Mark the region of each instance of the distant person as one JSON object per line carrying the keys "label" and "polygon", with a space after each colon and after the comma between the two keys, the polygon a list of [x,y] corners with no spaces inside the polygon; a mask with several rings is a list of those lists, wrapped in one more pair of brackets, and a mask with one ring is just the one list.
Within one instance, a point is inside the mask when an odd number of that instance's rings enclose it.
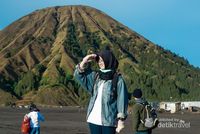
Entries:
{"label": "distant person", "polygon": [[[104,50],[96,54],[90,54],[84,57],[82,61],[76,67],[74,74],[76,80],[80,83],[82,87],[88,91],[91,95],[87,113],[87,121],[89,125],[90,131],[91,134],[115,134],[117,130],[118,134],[124,127],[124,121],[127,117],[128,97],[127,89],[124,81],[121,75],[117,74],[118,62],[113,53],[109,50]],[[93,61],[97,63],[100,69],[96,72],[90,69],[85,67],[87,63]],[[116,83],[116,89],[115,84],[112,83]]]}
{"label": "distant person", "polygon": [[35,104],[31,104],[29,109],[30,111],[29,115],[28,113],[27,115],[30,120],[30,133],[28,134],[40,134],[40,121],[44,121],[44,117],[43,116],[40,112],[38,108],[37,108]]}
{"label": "distant person", "polygon": [[135,104],[134,104],[132,113],[133,121],[133,134],[151,134],[151,129],[150,129],[146,127],[145,126],[143,122],[142,124],[142,120],[146,119],[145,118],[145,114],[146,116],[145,111],[146,113],[145,108],[145,106],[148,102],[143,99],[142,98],[142,93],[141,89],[136,89],[132,92],[134,93],[132,94],[135,100]]}

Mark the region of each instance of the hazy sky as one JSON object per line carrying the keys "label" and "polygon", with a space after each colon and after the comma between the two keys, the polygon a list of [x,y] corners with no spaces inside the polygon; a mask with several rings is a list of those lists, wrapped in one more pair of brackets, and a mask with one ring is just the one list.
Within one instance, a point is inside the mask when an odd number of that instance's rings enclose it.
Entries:
{"label": "hazy sky", "polygon": [[200,0],[0,0],[0,30],[4,29],[7,26],[16,20],[30,13],[35,10],[39,9],[53,6],[76,5],[87,5],[99,9],[118,21],[140,34],[154,43],[159,45],[171,51],[188,60],[190,64],[191,64],[197,67],[200,67],[200,15]]}

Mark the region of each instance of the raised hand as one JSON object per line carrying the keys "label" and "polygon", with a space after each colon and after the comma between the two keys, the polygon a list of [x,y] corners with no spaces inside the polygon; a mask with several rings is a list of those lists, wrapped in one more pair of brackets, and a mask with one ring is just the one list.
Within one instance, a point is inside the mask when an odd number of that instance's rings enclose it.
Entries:
{"label": "raised hand", "polygon": [[90,54],[86,56],[85,56],[80,64],[80,69],[84,69],[84,65],[87,63],[95,60],[97,55],[95,54]]}

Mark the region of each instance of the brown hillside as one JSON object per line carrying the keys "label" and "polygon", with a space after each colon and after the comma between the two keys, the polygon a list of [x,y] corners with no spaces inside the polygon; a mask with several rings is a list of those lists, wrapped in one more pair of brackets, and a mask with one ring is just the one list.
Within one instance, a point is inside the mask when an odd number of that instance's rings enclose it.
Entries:
{"label": "brown hillside", "polygon": [[17,100],[17,98],[9,93],[4,91],[1,89],[0,90],[0,107],[2,105],[6,106],[4,105],[9,105],[13,103]]}
{"label": "brown hillside", "polygon": [[36,91],[32,98],[38,103],[56,105],[78,105],[78,97],[87,98],[87,95],[83,95],[72,76],[75,65],[88,53],[99,51],[106,46],[110,47],[120,61],[119,68],[125,79],[130,92],[137,87],[143,88],[145,96],[151,99],[167,100],[171,96],[176,99],[195,99],[200,97],[199,88],[200,90],[200,73],[199,69],[192,66],[185,59],[178,56],[177,55],[154,44],[140,35],[118,22],[99,10],[85,6],[64,6],[60,7],[52,7],[36,11],[19,19],[4,29],[0,33],[0,88],[7,90],[11,90],[17,94],[19,98],[23,98],[23,94],[29,94],[30,91]]}
{"label": "brown hillside", "polygon": [[[4,29],[2,34],[0,36],[0,57],[1,61],[0,66],[0,73],[9,78],[15,79],[22,73],[32,69],[36,64],[43,63],[48,67],[52,68],[52,62],[58,59],[60,63],[60,67],[68,68],[70,73],[71,73],[74,65],[73,61],[63,46],[65,39],[66,41],[68,27],[67,27],[69,23],[73,22],[77,27],[78,38],[83,42],[86,40],[84,33],[87,32],[94,32],[99,31],[100,37],[105,42],[112,43],[109,38],[105,34],[106,31],[112,34],[117,33],[112,29],[120,24],[111,18],[100,11],[93,8],[81,6],[67,6],[65,7],[61,7],[49,8],[37,11],[34,12],[20,19]],[[126,28],[121,32],[129,36],[134,33]],[[83,46],[79,46],[82,48]]]}

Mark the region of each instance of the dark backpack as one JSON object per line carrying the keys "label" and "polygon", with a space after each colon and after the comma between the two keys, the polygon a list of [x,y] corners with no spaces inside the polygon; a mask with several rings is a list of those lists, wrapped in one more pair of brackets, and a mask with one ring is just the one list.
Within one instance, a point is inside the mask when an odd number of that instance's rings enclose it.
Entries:
{"label": "dark backpack", "polygon": [[143,117],[146,117],[142,120],[143,119],[140,120],[142,124],[144,124],[145,127],[151,129],[153,129],[157,127],[159,122],[157,114],[155,110],[152,106],[147,103],[143,104],[142,102],[142,104],[144,108],[144,112],[145,116]]}
{"label": "dark backpack", "polygon": [[[111,98],[112,96],[115,100],[117,97],[117,87],[118,79],[121,74],[120,74],[116,72],[113,77],[112,82],[111,88],[112,92],[111,93]],[[98,72],[95,73],[94,82],[93,88],[94,90],[95,83],[99,76]],[[93,92],[92,90],[92,94],[93,96]]]}

